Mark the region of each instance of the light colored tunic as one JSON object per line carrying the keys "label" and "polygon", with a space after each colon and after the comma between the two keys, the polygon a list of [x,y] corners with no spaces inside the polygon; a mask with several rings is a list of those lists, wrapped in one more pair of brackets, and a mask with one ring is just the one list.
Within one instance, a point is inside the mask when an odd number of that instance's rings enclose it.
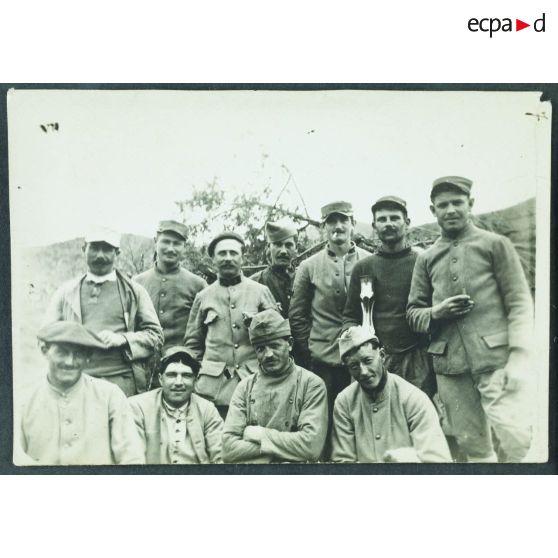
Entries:
{"label": "light colored tunic", "polygon": [[139,436],[135,427],[132,411],[124,394],[118,387],[104,380],[94,378],[83,373],[79,381],[67,391],[59,391],[45,379],[35,390],[22,407],[18,418],[19,428],[16,434],[23,451],[36,465],[92,465],[115,464],[144,464],[145,460]]}
{"label": "light colored tunic", "polygon": [[439,419],[433,404],[423,392],[405,380],[393,374],[388,373],[385,389],[373,400],[356,381],[340,393],[335,402],[333,417],[332,462],[383,462],[383,457],[386,451],[402,448],[414,448],[421,462],[450,462],[451,458],[445,438],[439,423]]}

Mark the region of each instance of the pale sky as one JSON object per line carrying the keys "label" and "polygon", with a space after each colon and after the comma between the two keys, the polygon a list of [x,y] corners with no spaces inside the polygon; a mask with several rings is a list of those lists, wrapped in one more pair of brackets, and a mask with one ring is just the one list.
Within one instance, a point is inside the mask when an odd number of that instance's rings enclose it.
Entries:
{"label": "pale sky", "polygon": [[[313,217],[318,217],[321,205],[341,198],[353,202],[357,220],[370,222],[370,204],[381,195],[396,194],[407,200],[413,225],[432,221],[428,198],[432,180],[443,175],[463,175],[472,179],[477,213],[504,208],[534,196],[538,189],[550,187],[550,104],[539,102],[539,93],[346,91],[304,92],[38,91],[11,91],[8,101],[9,164],[12,241],[16,246],[42,245],[82,236],[89,224],[105,224],[122,232],[152,236],[159,219],[180,217],[175,201],[187,198],[193,186],[201,186],[217,177],[218,183],[233,192],[257,190],[268,184],[273,187],[272,203],[288,178],[288,167]],[[58,130],[43,131],[40,126],[57,122]],[[525,115],[544,112],[548,119]],[[295,190],[289,186],[285,202]]]}

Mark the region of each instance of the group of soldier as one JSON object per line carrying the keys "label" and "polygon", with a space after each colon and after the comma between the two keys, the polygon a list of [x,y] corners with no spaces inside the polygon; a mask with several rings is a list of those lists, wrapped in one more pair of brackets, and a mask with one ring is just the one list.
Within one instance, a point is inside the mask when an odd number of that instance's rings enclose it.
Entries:
{"label": "group of soldier", "polygon": [[350,202],[332,202],[320,210],[326,246],[292,270],[297,251],[297,228],[285,220],[265,224],[270,265],[250,278],[242,274],[244,239],[232,230],[213,237],[207,249],[217,272],[217,280],[211,284],[181,266],[186,247],[186,227],[175,221],[162,221],[156,231],[154,267],[130,280],[115,268],[121,237],[113,231],[99,227],[87,234],[83,248],[88,272],[64,284],[54,295],[38,335],[39,347],[47,362],[47,374],[17,410],[14,453],[17,463],[56,465],[329,462],[520,462],[528,452],[531,439],[527,383],[533,371],[529,354],[533,314],[532,299],[518,256],[507,238],[478,228],[472,221],[471,180],[453,175],[433,181],[430,208],[441,229],[441,237],[426,250],[408,245],[407,232],[410,223],[405,200],[387,195],[372,204],[372,224],[381,245],[374,255],[356,246],[352,239],[355,222]]}

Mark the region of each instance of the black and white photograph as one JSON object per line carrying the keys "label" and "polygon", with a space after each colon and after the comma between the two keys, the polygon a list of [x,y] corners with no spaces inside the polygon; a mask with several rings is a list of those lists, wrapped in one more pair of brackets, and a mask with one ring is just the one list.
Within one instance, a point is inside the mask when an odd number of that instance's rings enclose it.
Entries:
{"label": "black and white photograph", "polygon": [[190,465],[243,464],[325,464],[331,472],[337,464],[452,464],[543,463],[548,461],[551,128],[552,106],[538,91],[481,91],[386,89],[255,88],[122,88],[12,88],[7,97],[11,255],[13,384],[13,462],[15,466],[165,465],[183,474]]}

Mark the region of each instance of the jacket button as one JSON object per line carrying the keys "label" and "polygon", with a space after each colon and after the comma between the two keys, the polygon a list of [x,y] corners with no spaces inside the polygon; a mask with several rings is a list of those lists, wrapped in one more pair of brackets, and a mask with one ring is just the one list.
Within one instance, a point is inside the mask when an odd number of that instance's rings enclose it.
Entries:
{"label": "jacket button", "polygon": [[374,413],[378,412],[378,408],[376,407],[374,407],[373,410]]}
{"label": "jacket button", "polygon": [[451,263],[456,263],[457,262],[457,258],[453,257],[451,261],[453,262]]}
{"label": "jacket button", "polygon": [[236,323],[233,323],[232,326],[235,330],[238,326]]}
{"label": "jacket button", "polygon": [[238,343],[235,343],[234,346],[235,349],[238,349],[239,345]]}
{"label": "jacket button", "polygon": [[237,363],[235,366],[236,369],[239,369],[240,367],[239,363],[238,365]]}
{"label": "jacket button", "polygon": [[458,277],[457,276],[453,276],[452,279],[454,282],[458,280]]}
{"label": "jacket button", "polygon": [[381,436],[380,434],[377,434],[375,437],[376,440],[380,440]]}
{"label": "jacket button", "polygon": [[293,397],[289,398],[289,403],[291,403],[292,405],[293,401],[293,398],[291,398]]}
{"label": "jacket button", "polygon": [[165,282],[168,280],[165,278],[163,278],[162,281]]}
{"label": "jacket button", "polygon": [[231,304],[231,309],[235,309],[235,304]]}
{"label": "jacket button", "polygon": [[159,296],[164,297],[165,295],[165,293],[161,293],[161,295]]}

